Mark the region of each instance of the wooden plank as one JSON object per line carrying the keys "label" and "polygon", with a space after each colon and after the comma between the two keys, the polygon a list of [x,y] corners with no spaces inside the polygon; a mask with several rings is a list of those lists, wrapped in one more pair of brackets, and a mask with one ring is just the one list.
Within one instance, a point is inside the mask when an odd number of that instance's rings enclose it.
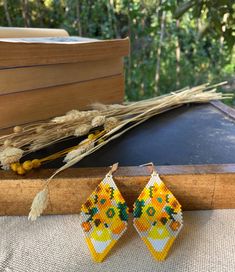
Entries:
{"label": "wooden plank", "polygon": [[220,110],[222,112],[227,115],[231,118],[235,119],[235,108],[233,108],[227,105],[220,101],[211,101],[210,103],[216,108]]}
{"label": "wooden plank", "polygon": [[24,67],[8,69],[0,69],[0,95],[7,94],[24,91],[44,88],[74,83],[106,77],[121,74],[123,73],[123,65],[122,58],[118,57],[119,58],[112,58],[103,60],[84,62],[64,64],[44,65],[40,66]]}
{"label": "wooden plank", "polygon": [[[223,209],[228,207],[233,208],[235,208],[234,204],[235,200],[235,189],[234,182],[235,184],[234,175],[231,173],[226,173],[228,174],[224,174],[216,175],[215,185],[214,190],[212,204],[213,209]],[[226,196],[223,195],[225,194]]]}
{"label": "wooden plank", "polygon": [[15,67],[42,65],[64,63],[72,63],[88,61],[97,60],[115,57],[121,57],[129,55],[129,37],[124,39],[108,40],[89,40],[84,42],[66,43],[43,43],[12,42],[0,41],[0,68]]}
{"label": "wooden plank", "polygon": [[[158,171],[165,183],[182,204],[184,210],[206,209],[235,208],[235,163],[228,165],[211,165],[177,166],[159,166]],[[83,168],[77,169],[71,168],[56,176],[49,187],[50,197],[49,204],[45,214],[66,214],[79,213],[81,205],[88,197],[98,184],[107,172],[108,168]],[[36,193],[42,189],[46,179],[53,173],[53,169],[38,169],[40,170],[30,173],[26,177],[16,176],[13,172],[0,171],[0,215],[27,215],[29,211],[31,203]],[[133,203],[149,180],[149,173],[146,168],[134,167],[120,167],[114,176],[116,183],[127,202],[130,209]]]}
{"label": "wooden plank", "polygon": [[22,124],[61,115],[72,109],[87,109],[90,105],[92,103],[99,101],[107,104],[114,103],[118,103],[122,102],[124,94],[124,76],[121,74],[119,75],[76,83],[28,91],[5,95],[0,96],[0,124],[1,128],[7,128],[18,124]]}
{"label": "wooden plank", "polygon": [[69,36],[68,32],[66,30],[62,29],[58,29],[38,28],[32,28],[14,27],[0,27],[0,38],[19,38],[24,37],[22,38],[31,37],[56,37]]}

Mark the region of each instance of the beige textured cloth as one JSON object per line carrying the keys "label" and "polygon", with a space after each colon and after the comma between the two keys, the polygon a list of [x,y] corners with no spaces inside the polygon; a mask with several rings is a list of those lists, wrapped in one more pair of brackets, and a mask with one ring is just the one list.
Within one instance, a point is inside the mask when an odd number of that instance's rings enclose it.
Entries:
{"label": "beige textured cloth", "polygon": [[235,272],[235,210],[215,210],[213,211],[200,211],[184,212],[184,228],[174,244],[169,255],[167,260],[163,262],[156,262],[151,256],[146,247],[142,242],[133,228],[130,221],[128,230],[116,245],[103,263],[95,263],[91,260],[89,252],[83,238],[82,232],[80,226],[80,219],[78,215],[56,216],[44,216],[35,222],[29,222],[26,217],[0,217],[0,271],[3,272],[61,272],[78,272],[100,272],[117,272],[121,271],[136,272],[138,271],[145,272],[159,271],[164,272],[184,272],[188,271],[197,272]]}

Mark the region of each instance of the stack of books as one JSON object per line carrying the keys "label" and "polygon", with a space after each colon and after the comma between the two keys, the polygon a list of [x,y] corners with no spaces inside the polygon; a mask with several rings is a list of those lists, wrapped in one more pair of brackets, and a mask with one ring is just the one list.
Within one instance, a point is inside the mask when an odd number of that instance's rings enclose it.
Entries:
{"label": "stack of books", "polygon": [[45,119],[60,115],[72,109],[81,109],[88,108],[92,103],[99,102],[108,104],[122,102],[124,93],[123,57],[129,55],[129,39],[103,40],[75,37],[65,35],[61,37],[0,38],[0,129]]}

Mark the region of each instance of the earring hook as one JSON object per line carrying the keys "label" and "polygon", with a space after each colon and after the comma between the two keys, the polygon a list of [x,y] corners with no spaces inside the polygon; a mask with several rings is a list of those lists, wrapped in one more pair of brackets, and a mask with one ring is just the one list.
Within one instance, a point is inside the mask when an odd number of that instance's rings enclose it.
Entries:
{"label": "earring hook", "polygon": [[152,174],[157,174],[157,171],[155,166],[153,162],[148,162],[150,163],[146,163],[138,166],[141,167],[147,166],[147,167],[150,171]]}
{"label": "earring hook", "polygon": [[107,175],[107,176],[111,176],[118,168],[119,163],[118,162],[110,166],[111,168]]}

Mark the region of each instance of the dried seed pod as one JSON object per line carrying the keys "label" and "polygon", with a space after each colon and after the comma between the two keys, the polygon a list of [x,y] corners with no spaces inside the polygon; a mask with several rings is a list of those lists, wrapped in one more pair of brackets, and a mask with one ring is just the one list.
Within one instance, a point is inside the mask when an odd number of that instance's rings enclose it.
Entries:
{"label": "dried seed pod", "polygon": [[92,124],[91,122],[92,126],[93,127],[97,127],[102,126],[105,122],[105,116],[104,116],[98,115],[100,116],[97,116],[92,119]]}
{"label": "dried seed pod", "polygon": [[104,125],[104,129],[108,132],[112,130],[113,128],[117,126],[118,122],[118,119],[114,117],[109,117],[111,118],[107,118]]}
{"label": "dried seed pod", "polygon": [[19,133],[23,131],[23,128],[20,126],[15,126],[13,129],[14,133]]}
{"label": "dried seed pod", "polygon": [[18,162],[21,158],[23,154],[23,150],[19,149],[20,148],[11,147],[7,147],[1,151],[0,155],[0,159],[1,165],[5,168],[9,168],[11,163]]}
{"label": "dried seed pod", "polygon": [[12,142],[10,139],[8,139],[4,141],[4,147],[8,147],[11,146]]}
{"label": "dried seed pod", "polygon": [[91,125],[87,124],[83,124],[81,125],[77,128],[75,129],[74,136],[78,137],[80,136],[87,135],[91,129],[92,128]]}

